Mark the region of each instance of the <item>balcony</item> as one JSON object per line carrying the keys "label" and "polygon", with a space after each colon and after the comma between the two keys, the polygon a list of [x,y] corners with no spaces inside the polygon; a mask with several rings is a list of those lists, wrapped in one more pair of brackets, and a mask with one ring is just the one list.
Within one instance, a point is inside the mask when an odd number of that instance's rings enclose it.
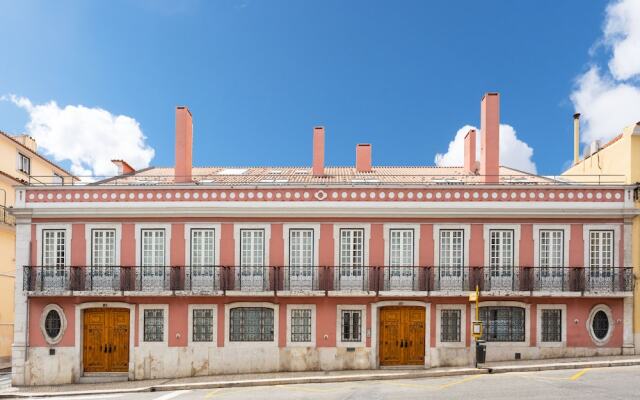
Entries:
{"label": "balcony", "polygon": [[25,292],[51,294],[70,292],[79,292],[95,294],[118,292],[154,292],[165,291],[199,294],[228,295],[232,292],[286,294],[313,292],[328,294],[332,292],[351,293],[415,295],[462,295],[478,287],[482,292],[505,293],[527,292],[540,294],[551,294],[557,292],[598,294],[603,293],[632,292],[634,284],[632,267],[614,268],[565,267],[559,268],[531,267],[500,268],[492,267],[372,266],[160,266],[61,266],[57,267],[25,266],[23,283]]}

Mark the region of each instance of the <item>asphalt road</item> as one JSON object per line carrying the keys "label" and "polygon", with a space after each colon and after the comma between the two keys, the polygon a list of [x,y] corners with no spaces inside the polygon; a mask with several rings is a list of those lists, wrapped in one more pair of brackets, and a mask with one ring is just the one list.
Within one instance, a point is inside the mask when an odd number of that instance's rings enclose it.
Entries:
{"label": "asphalt road", "polygon": [[461,399],[476,400],[481,399],[502,400],[541,399],[618,400],[640,399],[640,366],[591,369],[550,371],[523,373],[514,373],[400,380],[290,385],[164,392],[125,394],[111,394],[84,396],[71,396],[47,398],[51,400],[107,400],[111,399],[160,400],[191,400],[195,399],[232,400],[257,400],[261,399],[276,400],[310,399],[331,400],[356,400],[399,399],[404,400],[421,399]]}

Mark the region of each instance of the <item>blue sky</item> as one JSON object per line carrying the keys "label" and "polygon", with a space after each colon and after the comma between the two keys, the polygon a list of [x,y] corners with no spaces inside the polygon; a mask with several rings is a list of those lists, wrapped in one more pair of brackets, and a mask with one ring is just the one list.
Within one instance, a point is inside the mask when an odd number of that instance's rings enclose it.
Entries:
{"label": "blue sky", "polygon": [[[502,122],[513,126],[518,138],[534,149],[533,159],[540,173],[557,175],[572,157],[572,119],[577,81],[595,65],[599,65],[604,79],[612,74],[606,70],[613,48],[597,44],[602,41],[607,1],[303,1],[151,1],[1,1],[0,21],[0,95],[15,94],[29,99],[34,105],[55,101],[60,108],[80,105],[134,118],[155,152],[151,165],[172,166],[174,157],[174,106],[188,105],[194,116],[194,163],[198,165],[310,165],[312,126],[320,124],[327,126],[327,164],[353,164],[356,142],[372,142],[374,163],[402,165],[433,164],[435,153],[443,153],[461,126],[479,124],[479,105],[483,92],[499,91],[502,99]],[[21,134],[30,119],[28,109],[0,100],[0,130]],[[49,149],[56,159],[64,158],[64,149]],[[91,121],[78,133],[92,137]],[[621,80],[635,86],[637,74]],[[604,140],[619,132],[599,132]],[[619,130],[632,121],[618,122]]]}

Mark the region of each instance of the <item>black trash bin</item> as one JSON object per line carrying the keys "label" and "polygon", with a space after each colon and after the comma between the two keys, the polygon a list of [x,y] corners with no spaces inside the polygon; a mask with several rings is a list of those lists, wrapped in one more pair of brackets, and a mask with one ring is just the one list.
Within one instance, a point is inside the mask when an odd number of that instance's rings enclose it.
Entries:
{"label": "black trash bin", "polygon": [[476,341],[476,364],[481,364],[485,363],[486,359],[486,346],[485,341],[481,340],[477,340],[479,341]]}

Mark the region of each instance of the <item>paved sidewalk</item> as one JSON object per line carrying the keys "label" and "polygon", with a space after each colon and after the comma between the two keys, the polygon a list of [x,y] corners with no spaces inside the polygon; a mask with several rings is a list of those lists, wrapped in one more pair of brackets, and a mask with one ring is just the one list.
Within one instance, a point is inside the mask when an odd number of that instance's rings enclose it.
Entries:
{"label": "paved sidewalk", "polygon": [[92,384],[73,384],[53,386],[22,387],[0,390],[0,398],[17,398],[35,396],[83,395],[109,393],[129,393],[155,391],[168,391],[194,389],[259,386],[310,383],[345,382],[374,380],[411,379],[448,376],[548,370],[640,365],[640,356],[616,356],[612,357],[598,357],[498,362],[484,364],[477,369],[468,367],[419,369],[381,369],[377,370],[288,372],[256,374],[243,374],[208,376],[173,379],[164,379]]}

